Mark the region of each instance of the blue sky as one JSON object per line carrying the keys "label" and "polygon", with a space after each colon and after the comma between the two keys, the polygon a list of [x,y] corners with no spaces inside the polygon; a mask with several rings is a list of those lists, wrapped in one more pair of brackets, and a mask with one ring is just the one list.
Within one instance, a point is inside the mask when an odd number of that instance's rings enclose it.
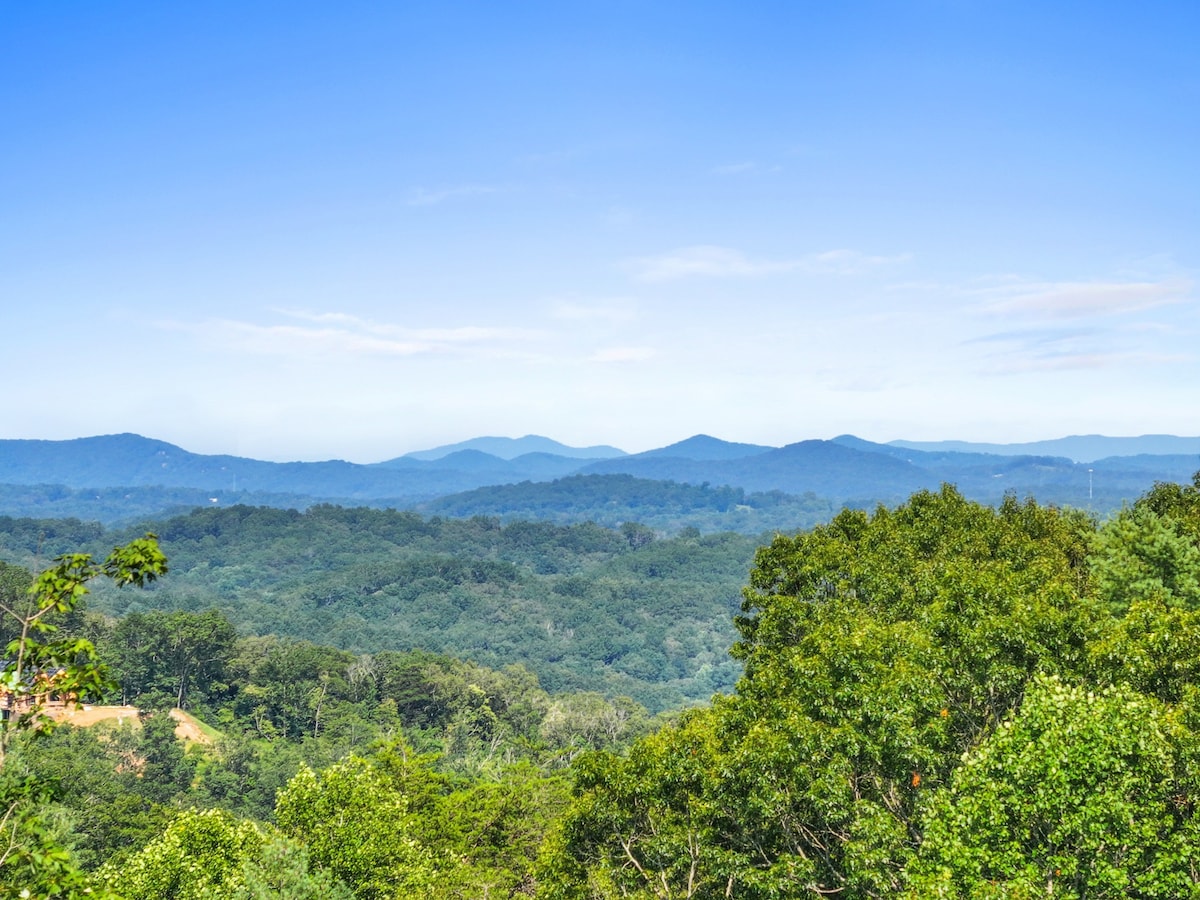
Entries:
{"label": "blue sky", "polygon": [[478,435],[544,434],[574,445],[609,443],[637,452],[699,433],[774,445],[849,432],[871,439],[1035,440],[1073,433],[1199,433],[1200,365],[1200,4],[938,0],[826,3],[293,3],[9,3],[0,9],[0,367],[0,437],[57,439],[130,430],[203,451],[279,459],[377,460]]}

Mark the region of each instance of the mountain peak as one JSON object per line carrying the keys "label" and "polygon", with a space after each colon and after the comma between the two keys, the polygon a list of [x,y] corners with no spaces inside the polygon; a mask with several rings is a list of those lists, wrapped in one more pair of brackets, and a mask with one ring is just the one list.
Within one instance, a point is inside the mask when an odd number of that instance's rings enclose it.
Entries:
{"label": "mountain peak", "polygon": [[753,444],[729,442],[704,434],[698,434],[681,441],[636,455],[643,458],[669,457],[702,461],[713,461],[744,458],[773,450],[773,447]]}
{"label": "mountain peak", "polygon": [[402,458],[426,461],[437,460],[454,453],[465,450],[479,451],[504,460],[511,460],[530,453],[541,453],[570,458],[587,459],[606,459],[628,455],[623,451],[613,446],[601,445],[581,448],[568,446],[552,439],[537,435],[526,435],[520,438],[486,436],[406,454]]}

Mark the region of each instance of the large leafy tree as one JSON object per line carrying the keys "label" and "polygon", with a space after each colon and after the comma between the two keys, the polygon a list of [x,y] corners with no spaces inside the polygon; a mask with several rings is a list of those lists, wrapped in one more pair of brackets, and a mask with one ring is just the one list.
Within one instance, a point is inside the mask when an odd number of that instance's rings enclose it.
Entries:
{"label": "large leafy tree", "polygon": [[1179,898],[1200,897],[1200,823],[1192,813],[1200,775],[1197,736],[1167,705],[1122,686],[1093,691],[1052,678],[1039,678],[1019,709],[963,760],[950,788],[936,799],[927,818],[921,856],[914,863],[908,894],[914,899],[933,897],[995,897]]}
{"label": "large leafy tree", "polygon": [[342,879],[363,900],[387,900],[419,896],[431,900],[471,900],[475,898],[531,896],[535,886],[533,870],[538,850],[551,818],[565,802],[566,786],[559,778],[547,778],[528,765],[513,766],[495,781],[466,781],[435,771],[431,756],[415,754],[409,744],[397,739],[371,757],[350,756],[320,771],[303,768],[280,794],[275,814],[283,832],[306,849],[312,863]]}
{"label": "large leafy tree", "polygon": [[1095,537],[1092,556],[1094,577],[1098,596],[1117,614],[1123,613],[1135,600],[1156,597],[1169,605],[1192,609],[1200,607],[1200,547],[1186,520],[1169,512],[1160,513],[1147,503],[1124,510],[1101,528]]}
{"label": "large leafy tree", "polygon": [[233,654],[237,636],[234,626],[216,608],[200,612],[183,611],[134,613],[122,618],[109,637],[109,649],[122,686],[122,700],[140,705],[190,707],[194,700],[220,694],[225,688],[224,678],[226,665]]}
{"label": "large leafy tree", "polygon": [[279,794],[276,813],[281,831],[302,844],[313,861],[349,885],[361,900],[383,900],[426,894],[434,884],[437,866],[434,854],[415,837],[421,831],[416,808],[430,796],[426,781],[409,778],[410,770],[401,775],[365,758],[352,756],[318,773],[304,767]]}
{"label": "large leafy tree", "polygon": [[890,897],[903,889],[906,868],[919,847],[929,798],[948,782],[960,759],[1018,705],[1030,681],[1039,671],[1072,675],[1089,667],[1088,645],[1103,627],[1103,612],[1086,598],[1088,519],[1008,498],[997,510],[968,502],[952,489],[918,494],[896,510],[842,513],[828,525],[792,538],[781,537],[759,552],[738,626],[742,638],[733,652],[746,666],[736,694],[639,744],[627,758],[597,755],[580,765],[576,800],[546,857],[545,879],[552,897]]}
{"label": "large leafy tree", "polygon": [[306,851],[273,830],[218,810],[180,812],[161,833],[137,853],[114,864],[107,864],[98,872],[100,881],[118,891],[123,900],[351,900],[353,894],[326,871],[310,870]]}

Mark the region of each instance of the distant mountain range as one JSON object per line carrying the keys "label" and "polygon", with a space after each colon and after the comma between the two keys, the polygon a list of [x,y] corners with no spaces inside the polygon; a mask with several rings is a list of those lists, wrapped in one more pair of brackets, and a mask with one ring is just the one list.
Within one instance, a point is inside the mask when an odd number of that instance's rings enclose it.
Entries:
{"label": "distant mountain range", "polygon": [[[405,454],[403,458],[427,461],[438,460],[460,451],[476,451],[506,460],[511,460],[527,454],[544,454],[576,459],[600,459],[626,455],[624,451],[614,447],[603,445],[581,448],[572,447],[542,436],[527,435],[521,438],[495,437],[481,437],[453,444],[440,446],[432,449]],[[386,462],[381,465],[391,464]]]}
{"label": "distant mountain range", "polygon": [[[550,500],[536,485],[571,477],[570,491],[589,498],[571,512],[579,518],[612,519],[613,508],[598,516],[604,485],[579,479],[622,475],[643,481],[732,488],[760,496],[773,492],[828,501],[829,507],[899,502],[914,491],[951,482],[970,498],[996,503],[1007,491],[1049,502],[1109,511],[1135,498],[1157,481],[1188,481],[1200,467],[1200,438],[1153,435],[1136,438],[1083,436],[1019,445],[979,445],[953,441],[873,443],[847,434],[830,440],[808,440],[777,448],[724,441],[704,434],[642,453],[628,454],[609,446],[574,448],[533,434],[519,439],[485,437],[367,465],[338,461],[277,463],[225,455],[197,455],[174,445],[131,433],[62,441],[0,440],[0,514],[78,517],[114,522],[204,503],[244,503],[301,508],[319,502],[432,509],[449,496],[473,491],[472,497],[440,506],[470,515],[475,502],[481,514],[531,515]],[[511,486],[500,495],[483,490],[494,486]],[[623,497],[633,490],[623,482]]]}
{"label": "distant mountain range", "polygon": [[1200,455],[1200,437],[1182,437],[1170,435],[1146,435],[1135,437],[1111,437],[1099,435],[1081,435],[1049,440],[1023,443],[1001,444],[954,441],[923,442],[899,440],[889,442],[889,446],[936,452],[945,451],[1007,455],[1043,455],[1067,457],[1076,462],[1089,462],[1117,456],[1154,455]]}

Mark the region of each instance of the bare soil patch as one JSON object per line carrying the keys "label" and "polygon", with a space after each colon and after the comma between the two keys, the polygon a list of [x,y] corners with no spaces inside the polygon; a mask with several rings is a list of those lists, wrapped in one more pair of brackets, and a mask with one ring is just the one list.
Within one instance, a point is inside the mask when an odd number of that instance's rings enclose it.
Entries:
{"label": "bare soil patch", "polygon": [[132,706],[100,706],[84,705],[79,707],[67,706],[49,706],[45,711],[49,716],[57,721],[83,727],[91,726],[106,721],[115,721],[118,725],[129,721],[137,725],[139,712],[137,708]]}
{"label": "bare soil patch", "polygon": [[181,709],[171,709],[170,716],[177,724],[174,732],[177,738],[201,744],[212,744],[211,739],[200,728],[195,719]]}
{"label": "bare soil patch", "polygon": [[[102,722],[115,721],[118,725],[128,722],[139,726],[139,710],[132,706],[100,706],[84,705],[76,708],[69,706],[50,706],[44,711],[54,720],[81,727],[88,727]],[[170,711],[169,715],[177,723],[174,732],[177,738],[200,744],[211,744],[213,740],[201,730],[194,717],[177,708]]]}

